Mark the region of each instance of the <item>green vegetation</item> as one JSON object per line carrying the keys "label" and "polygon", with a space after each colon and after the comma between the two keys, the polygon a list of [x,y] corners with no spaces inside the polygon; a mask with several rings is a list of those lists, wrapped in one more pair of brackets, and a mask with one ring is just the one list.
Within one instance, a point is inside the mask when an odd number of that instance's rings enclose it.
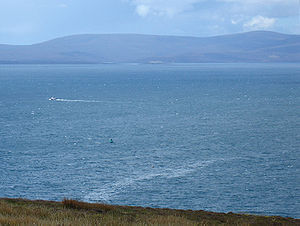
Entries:
{"label": "green vegetation", "polygon": [[279,217],[271,217],[226,213],[216,213],[201,211],[184,210],[160,209],[138,207],[120,206],[96,203],[88,203],[65,199],[61,202],[47,201],[38,200],[34,201],[22,199],[14,199],[2,198],[0,201],[0,225],[300,225],[300,219],[296,219]]}

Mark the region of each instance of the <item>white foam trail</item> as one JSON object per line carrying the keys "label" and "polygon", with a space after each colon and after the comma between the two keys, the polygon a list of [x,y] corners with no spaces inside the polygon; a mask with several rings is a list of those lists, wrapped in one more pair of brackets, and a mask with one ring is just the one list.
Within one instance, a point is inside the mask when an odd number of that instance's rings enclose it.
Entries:
{"label": "white foam trail", "polygon": [[208,166],[213,163],[217,161],[224,161],[230,159],[217,159],[215,160],[202,161],[191,164],[188,164],[184,167],[175,168],[177,169],[171,168],[161,169],[155,170],[159,172],[154,172],[144,175],[140,175],[135,177],[123,179],[114,183],[105,185],[104,187],[92,192],[88,194],[84,197],[84,201],[91,202],[97,202],[102,201],[107,202],[111,200],[113,196],[119,193],[126,187],[143,180],[150,180],[157,177],[171,179],[171,178],[182,177],[197,170]]}
{"label": "white foam trail", "polygon": [[101,103],[116,104],[129,104],[133,102],[129,102],[113,101],[106,101],[90,100],[85,100],[69,99],[55,99],[55,101],[66,102],[77,102],[92,103]]}

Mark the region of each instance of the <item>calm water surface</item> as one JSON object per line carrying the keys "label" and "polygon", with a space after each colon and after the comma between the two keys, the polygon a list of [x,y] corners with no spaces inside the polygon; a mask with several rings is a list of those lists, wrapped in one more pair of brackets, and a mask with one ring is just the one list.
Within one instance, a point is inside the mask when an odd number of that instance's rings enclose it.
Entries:
{"label": "calm water surface", "polygon": [[[205,210],[223,212],[242,212],[271,215],[278,215],[300,218],[300,66],[292,64],[177,64],[173,65],[0,65],[0,197],[21,197],[33,199],[61,200],[65,197],[92,202],[103,202],[116,204]],[[52,96],[59,99],[55,101],[47,100]]]}

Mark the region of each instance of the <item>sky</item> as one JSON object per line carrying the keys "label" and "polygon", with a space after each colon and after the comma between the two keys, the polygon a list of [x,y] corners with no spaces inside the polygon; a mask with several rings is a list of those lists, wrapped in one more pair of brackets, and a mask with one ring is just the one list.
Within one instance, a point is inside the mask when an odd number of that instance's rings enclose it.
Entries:
{"label": "sky", "polygon": [[265,30],[291,34],[300,34],[300,0],[0,0],[0,44],[32,44],[64,36],[78,34],[136,33],[141,34],[173,35],[204,37],[236,33],[258,30]]}

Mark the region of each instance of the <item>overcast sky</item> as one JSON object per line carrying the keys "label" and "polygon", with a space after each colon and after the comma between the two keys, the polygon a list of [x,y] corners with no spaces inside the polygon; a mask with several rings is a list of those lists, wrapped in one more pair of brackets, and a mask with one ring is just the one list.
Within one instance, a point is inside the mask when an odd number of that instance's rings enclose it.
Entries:
{"label": "overcast sky", "polygon": [[293,34],[300,34],[300,0],[295,0],[0,0],[0,44],[29,44],[39,42],[66,35],[90,33],[130,33],[175,35],[194,36],[203,37],[257,30],[267,30]]}

